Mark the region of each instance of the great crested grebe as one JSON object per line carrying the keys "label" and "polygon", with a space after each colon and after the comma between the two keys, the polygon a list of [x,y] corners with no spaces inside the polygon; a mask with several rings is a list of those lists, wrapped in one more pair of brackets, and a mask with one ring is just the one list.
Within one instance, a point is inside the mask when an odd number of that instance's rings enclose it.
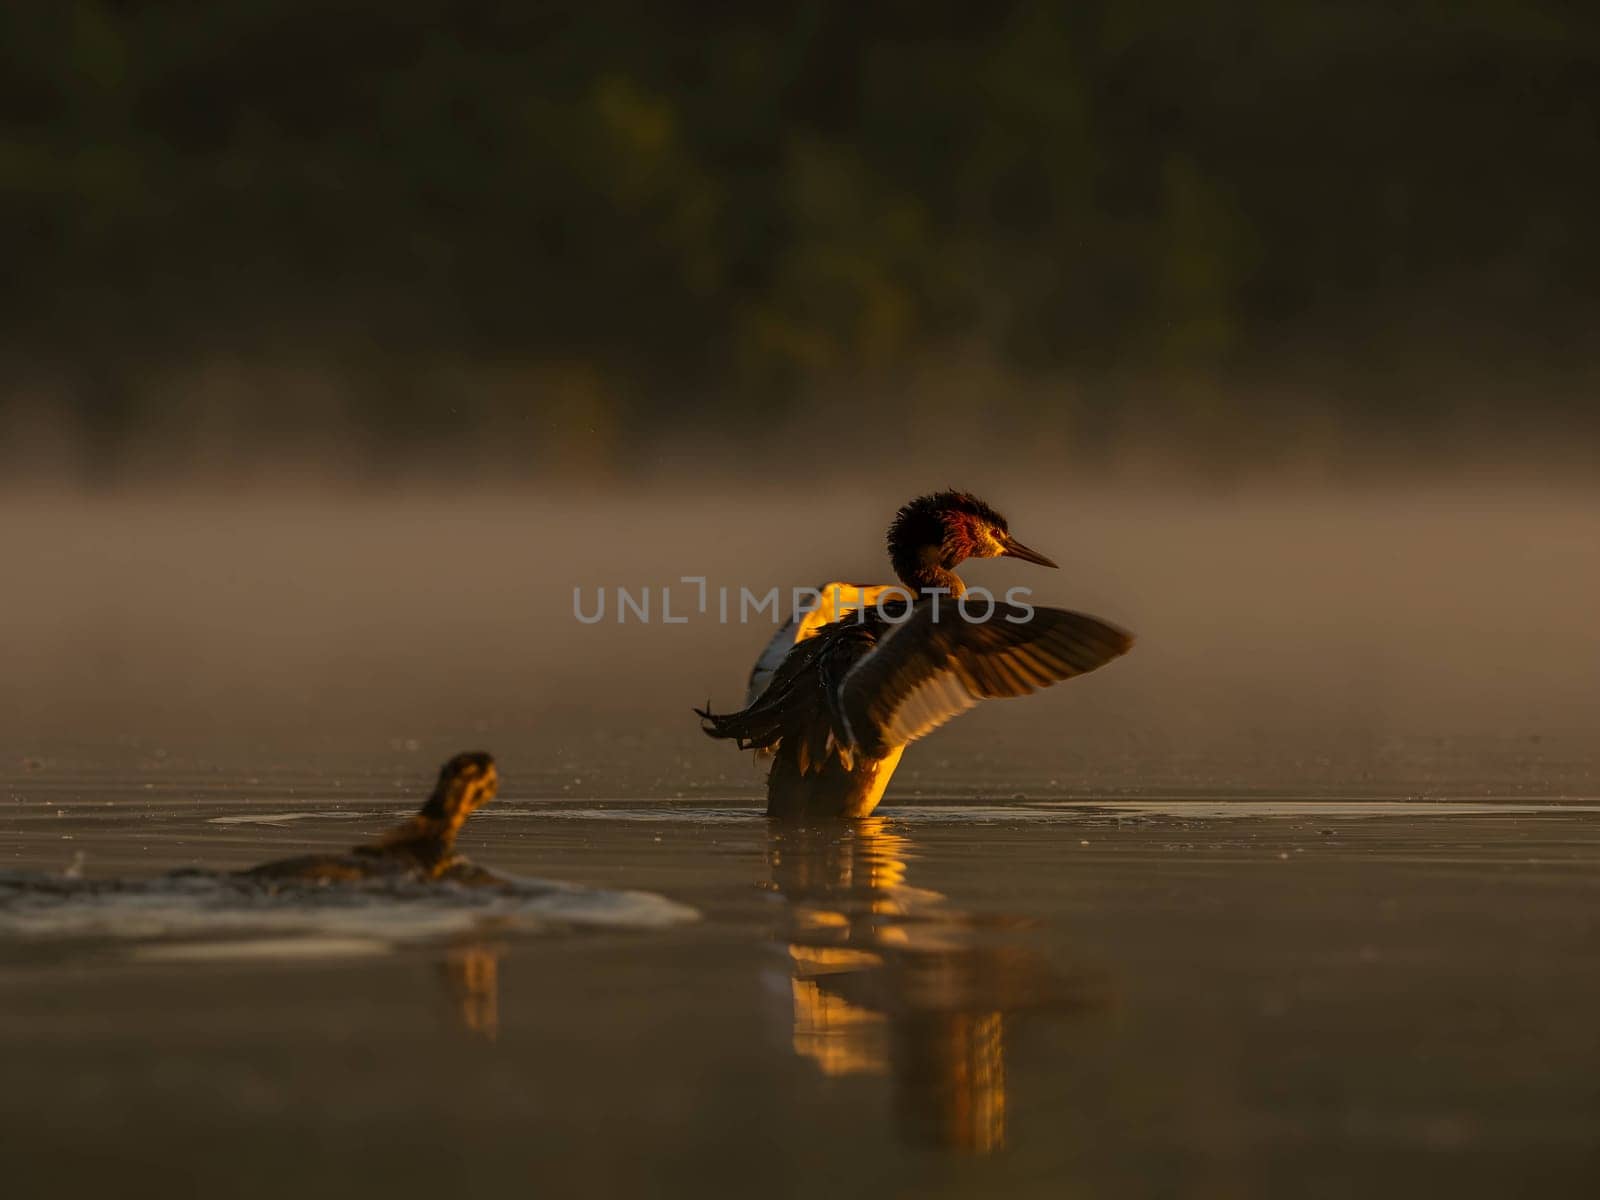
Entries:
{"label": "great crested grebe", "polygon": [[887,532],[888,557],[904,587],[826,584],[818,607],[783,627],[756,663],[743,710],[722,715],[696,708],[707,734],[775,757],[768,775],[768,816],[786,818],[866,816],[877,806],[907,744],[985,699],[1020,696],[1102,666],[1131,648],[1133,636],[1096,618],[1065,610],[994,601],[973,605],[970,616],[956,601],[967,589],[952,568],[969,558],[1012,557],[1051,568],[1057,564],[1011,537],[1005,517],[968,492],[946,491],[914,499],[899,510]]}
{"label": "great crested grebe", "polygon": [[266,863],[237,874],[245,878],[294,882],[346,882],[385,878],[409,878],[424,881],[484,882],[489,876],[453,851],[457,834],[469,815],[495,797],[499,780],[493,758],[484,752],[459,753],[443,765],[432,793],[417,814],[373,841],[353,848],[346,854],[304,856]]}

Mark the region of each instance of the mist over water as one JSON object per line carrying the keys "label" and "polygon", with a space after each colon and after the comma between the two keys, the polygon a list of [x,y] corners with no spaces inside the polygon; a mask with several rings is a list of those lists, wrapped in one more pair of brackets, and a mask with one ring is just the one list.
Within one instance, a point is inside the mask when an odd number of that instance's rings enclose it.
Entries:
{"label": "mist over water", "polygon": [[[979,491],[1007,515],[1016,534],[1062,563],[1058,572],[1004,560],[966,563],[968,585],[1032,588],[1032,603],[1085,610],[1136,632],[1134,652],[1102,671],[1030,698],[986,704],[912,748],[888,798],[1310,789],[1392,795],[1594,795],[1600,665],[1600,508],[1593,493],[1494,484],[1256,489],[1232,492],[1011,480],[993,466],[972,479],[749,486],[339,494],[309,489],[151,495],[11,495],[0,509],[0,560],[6,564],[0,717],[9,733],[5,772],[103,766],[271,768],[328,763],[346,770],[399,771],[480,742],[501,756],[510,794],[580,797],[759,794],[759,779],[729,747],[702,738],[689,707],[741,703],[746,672],[772,630],[770,609],[739,623],[739,589],[759,595],[832,581],[890,582],[882,529],[909,495],[954,481]],[[651,593],[651,620],[618,619],[617,588]],[[603,589],[608,609],[597,624],[576,620],[574,600],[590,615]],[[697,612],[698,586],[682,577],[706,577],[710,611]],[[730,624],[717,620],[720,588],[730,592]]]}

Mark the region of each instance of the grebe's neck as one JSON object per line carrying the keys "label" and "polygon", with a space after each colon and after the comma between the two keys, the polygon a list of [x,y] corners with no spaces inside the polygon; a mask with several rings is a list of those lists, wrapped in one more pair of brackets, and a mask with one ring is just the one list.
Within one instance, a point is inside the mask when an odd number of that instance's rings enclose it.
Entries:
{"label": "grebe's neck", "polygon": [[927,595],[944,595],[961,596],[966,590],[964,583],[954,571],[943,566],[930,555],[928,561],[909,563],[895,561],[894,566],[898,577],[912,593],[914,598],[920,599]]}
{"label": "grebe's neck", "polygon": [[447,852],[452,848],[458,833],[473,809],[468,803],[469,790],[457,782],[440,781],[418,813],[390,831],[379,840],[379,846],[421,845],[428,844],[437,847],[440,852]]}
{"label": "grebe's neck", "polygon": [[390,849],[405,847],[425,848],[440,857],[452,849],[462,821],[449,822],[420,813],[408,819],[377,839],[373,844],[379,848]]}

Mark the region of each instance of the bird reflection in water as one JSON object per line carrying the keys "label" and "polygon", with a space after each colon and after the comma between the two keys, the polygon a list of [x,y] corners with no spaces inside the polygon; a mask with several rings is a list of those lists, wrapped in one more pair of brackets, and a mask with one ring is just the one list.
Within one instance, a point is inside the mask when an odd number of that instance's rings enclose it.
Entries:
{"label": "bird reflection in water", "polygon": [[950,907],[941,895],[907,883],[907,863],[915,857],[911,841],[879,816],[830,826],[773,828],[768,851],[774,886],[788,901],[786,930],[793,1008],[793,1049],[827,1076],[882,1075],[892,1079],[895,1112],[902,1136],[912,1142],[988,1153],[1004,1145],[1007,1125],[1006,1044],[1008,1017],[1023,1011],[1082,1012],[1102,1005],[1105,985],[1097,975],[1056,971],[1017,937],[1028,922],[1004,917],[982,919]]}
{"label": "bird reflection in water", "polygon": [[440,966],[457,1023],[467,1032],[494,1042],[499,1032],[499,963],[504,954],[504,947],[491,942],[476,941],[454,946],[448,951]]}

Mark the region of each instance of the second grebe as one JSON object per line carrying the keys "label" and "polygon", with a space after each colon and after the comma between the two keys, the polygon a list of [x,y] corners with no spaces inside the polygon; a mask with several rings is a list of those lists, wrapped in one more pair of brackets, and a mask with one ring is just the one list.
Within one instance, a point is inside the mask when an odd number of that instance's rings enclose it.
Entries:
{"label": "second grebe", "polygon": [[745,708],[725,715],[697,708],[707,733],[775,757],[767,778],[769,817],[865,817],[877,806],[906,746],[982,700],[1023,695],[1102,666],[1133,646],[1132,635],[1096,618],[1069,611],[999,602],[977,608],[971,617],[954,601],[967,590],[952,568],[968,558],[1011,557],[1051,568],[1057,564],[1011,537],[1005,517],[968,492],[944,491],[913,500],[898,511],[887,533],[888,553],[902,588],[831,583],[821,587],[822,603],[781,630],[755,665]]}
{"label": "second grebe", "polygon": [[239,873],[246,878],[291,882],[345,882],[389,878],[407,878],[425,881],[449,879],[464,882],[484,882],[489,876],[453,851],[456,836],[470,814],[494,798],[499,781],[493,758],[483,751],[458,754],[443,765],[432,793],[417,814],[378,838],[342,854],[310,855],[266,863]]}

